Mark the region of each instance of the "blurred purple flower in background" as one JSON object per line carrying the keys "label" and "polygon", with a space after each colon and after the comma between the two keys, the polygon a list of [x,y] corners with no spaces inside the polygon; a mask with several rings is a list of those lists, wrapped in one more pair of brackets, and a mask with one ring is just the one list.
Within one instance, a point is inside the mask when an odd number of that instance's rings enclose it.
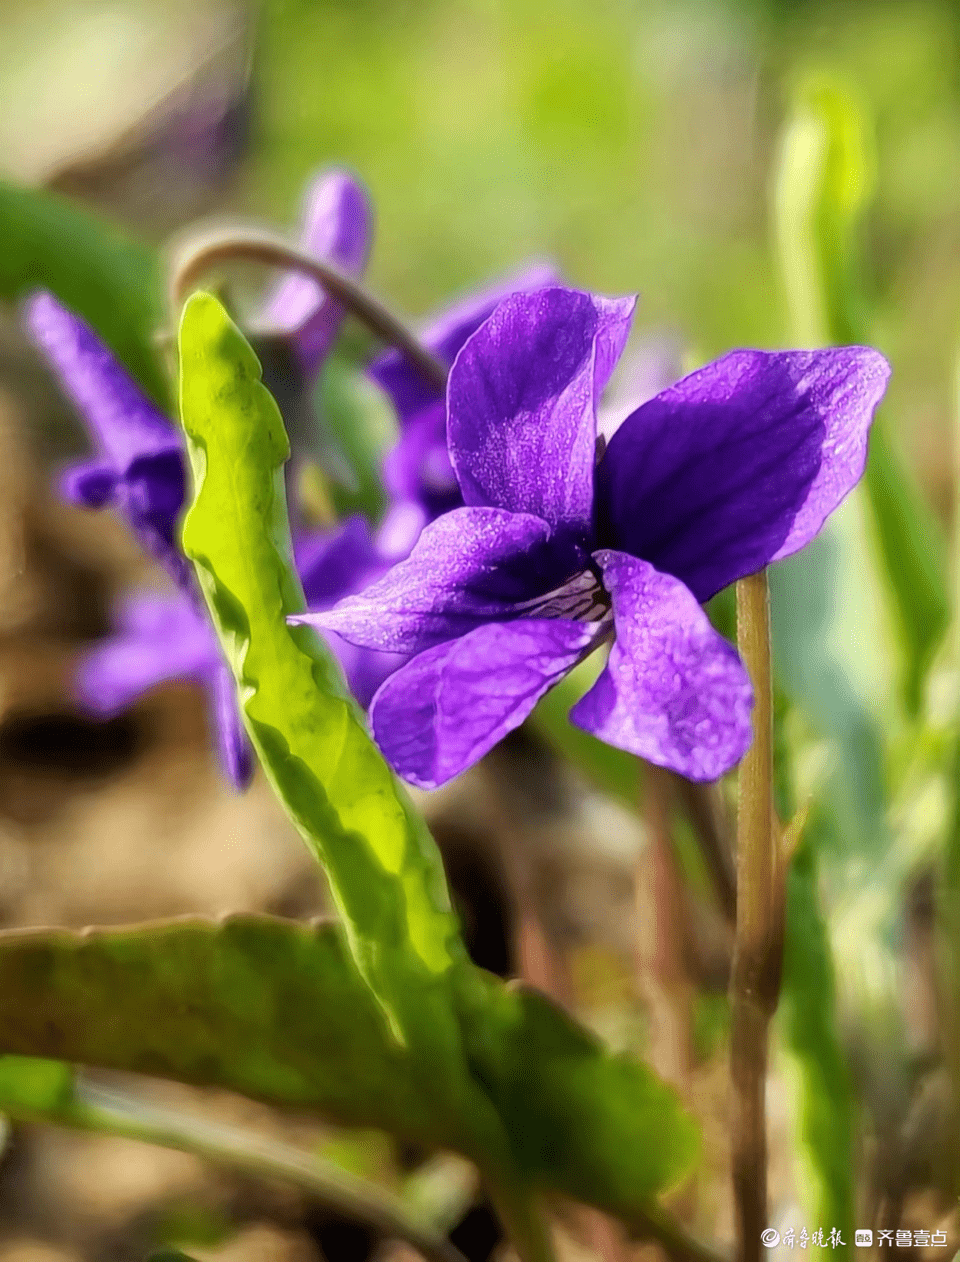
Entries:
{"label": "blurred purple flower in background", "polygon": [[[26,326],[86,423],[98,453],[66,471],[60,487],[69,501],[87,508],[115,507],[147,550],[163,567],[178,588],[173,594],[147,593],[127,598],[119,609],[116,634],[86,654],[78,673],[77,692],[85,707],[103,717],[119,713],[150,687],[175,678],[192,678],[203,685],[209,696],[223,765],[232,781],[242,787],[252,775],[252,756],[236,703],[233,681],[205,613],[191,567],[179,547],[177,529],[185,498],[185,453],[181,432],[151,402],[92,330],[48,293],[37,293],[26,303]],[[333,531],[301,535],[295,542],[295,554],[308,605],[321,608],[354,591],[385,569],[365,521],[356,517]],[[370,228],[365,194],[351,178],[337,171],[325,174],[313,184],[304,236],[306,248],[330,251],[339,265],[358,271],[364,265]],[[344,313],[313,284],[283,279],[266,306],[271,323],[288,337],[305,371],[316,373],[334,340]],[[389,654],[365,652],[330,637],[356,694],[365,704],[398,659]]]}
{"label": "blurred purple flower in background", "polygon": [[[300,241],[302,249],[354,277],[362,275],[369,255],[373,225],[372,211],[366,191],[356,178],[345,170],[333,169],[320,173],[310,185],[306,198]],[[282,279],[264,305],[260,326],[287,339],[294,349],[301,371],[308,378],[315,377],[337,337],[344,315],[343,308],[313,280],[301,274],[289,274]]]}
{"label": "blurred purple flower in background", "polygon": [[329,610],[294,619],[343,636],[359,646],[415,655],[380,687],[370,710],[377,741],[400,774],[417,786],[436,787],[468,767],[527,716],[541,696],[587,655],[613,637],[609,658],[596,682],[570,713],[574,722],[604,740],[696,780],[715,779],[737,763],[751,741],[752,686],[734,648],[715,632],[701,606],[722,587],[804,547],[862,475],[872,414],[885,389],[889,368],[880,354],[862,346],[806,352],[735,351],[667,388],[623,419],[598,460],[596,404],[626,343],[635,300],[602,298],[554,287],[507,298],[461,349],[449,376],[446,419],[449,456],[464,503],[426,527],[411,555],[374,584]]}

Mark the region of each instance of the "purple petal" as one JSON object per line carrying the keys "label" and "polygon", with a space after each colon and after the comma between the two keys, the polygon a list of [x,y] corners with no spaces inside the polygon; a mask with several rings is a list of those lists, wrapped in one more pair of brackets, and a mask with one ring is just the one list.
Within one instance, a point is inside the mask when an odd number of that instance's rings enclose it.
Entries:
{"label": "purple petal", "polygon": [[207,679],[207,685],[221,765],[236,789],[244,789],[252,779],[255,763],[253,751],[240,713],[235,681],[230,670],[220,659]]}
{"label": "purple petal", "polygon": [[[372,232],[372,212],[365,189],[348,171],[335,170],[325,172],[316,179],[308,192],[301,238],[302,247],[315,257],[325,260],[352,276],[360,276],[366,264]],[[312,375],[324,359],[337,335],[343,316],[343,308],[328,297],[318,284],[302,274],[291,274],[283,279],[265,306],[265,323],[294,337],[299,359],[305,372]]]}
{"label": "purple petal", "polygon": [[236,787],[243,788],[249,782],[253,768],[252,752],[239,712],[233,678],[223,660],[212,627],[187,596],[150,593],[128,598],[119,609],[117,632],[83,656],[74,684],[79,702],[89,711],[104,718],[119,714],[136,702],[143,694],[164,683],[183,678],[202,684],[208,695],[222,767]]}
{"label": "purple petal", "polygon": [[337,658],[353,695],[364,709],[368,708],[374,695],[385,680],[409,660],[409,656],[360,648],[330,632],[322,632],[323,638]]}
{"label": "purple petal", "polygon": [[450,460],[447,446],[445,405],[440,399],[408,419],[395,446],[386,456],[383,468],[383,482],[388,495],[395,501],[410,501],[422,505],[429,520],[462,505],[463,499]]}
{"label": "purple petal", "polygon": [[572,571],[569,553],[559,554],[549,541],[549,526],[536,517],[490,509],[462,509],[451,511],[425,528],[410,556],[361,593],[346,598],[331,610],[300,615],[290,621],[307,623],[319,629],[333,631],[361,647],[408,654],[465,634],[481,623],[517,617],[516,604],[548,592]]}
{"label": "purple petal", "polygon": [[735,351],[687,377],[635,411],[614,434],[596,474],[599,541],[648,560],[660,570],[678,576],[702,603],[733,581],[801,548],[862,476],[872,415],[885,389],[889,368],[882,356],[867,347],[848,347],[808,352]]}
{"label": "purple petal", "polygon": [[696,780],[712,780],[724,774],[741,758],[750,744],[753,695],[749,678],[734,648],[717,634],[692,593],[677,578],[658,572],[648,563],[619,552],[603,550],[594,554],[612,601],[616,636],[608,661],[594,686],[570,711],[571,720],[604,741]]}
{"label": "purple petal", "polygon": [[626,341],[636,300],[601,298],[571,290],[557,288],[507,298],[462,349],[451,371],[448,389],[448,444],[465,502],[537,515],[568,536],[585,540],[591,530],[596,436],[596,404]]}
{"label": "purple petal", "polygon": [[186,596],[150,594],[129,598],[120,608],[117,633],[84,654],[77,674],[76,687],[78,699],[91,712],[104,716],[116,715],[126,709],[144,693],[163,682],[179,678],[204,681],[220,656],[212,628],[200,615]]}
{"label": "purple petal", "polygon": [[99,509],[104,507],[114,499],[117,486],[117,475],[111,461],[88,460],[68,467],[62,474],[60,480],[60,489],[62,497],[69,503],[89,509]]}
{"label": "purple petal", "polygon": [[387,568],[376,549],[367,520],[356,514],[334,530],[303,535],[295,542],[294,557],[308,606],[312,609],[327,608],[341,598],[359,591]]}
{"label": "purple petal", "polygon": [[407,558],[429,519],[424,508],[417,502],[406,500],[395,503],[387,512],[377,533],[375,545],[380,555],[391,563]]}
{"label": "purple petal", "polygon": [[109,501],[122,513],[144,547],[161,562],[180,586],[191,583],[188,567],[177,543],[177,523],[185,498],[185,474],[182,436],[148,399],[109,350],[83,321],[68,311],[48,293],[35,294],[26,305],[26,324],[36,344],[46,354],[62,385],[78,409],[101,452],[99,459],[76,466],[66,474],[62,485],[68,500],[90,507],[101,507]]}
{"label": "purple petal", "polygon": [[603,638],[604,631],[597,623],[526,619],[504,624],[487,624],[456,640],[429,649],[391,676],[379,690],[370,709],[375,738],[388,761],[404,779],[424,789],[433,789],[469,767],[526,718],[545,693]]}
{"label": "purple petal", "polygon": [[66,309],[50,293],[40,292],[31,297],[25,305],[25,322],[32,339],[49,361],[62,385],[90,429],[99,448],[120,476],[126,474],[134,464],[152,456],[182,451],[183,445],[179,433],[139,388],[106,345],[96,336],[86,323]]}
{"label": "purple petal", "polygon": [[[535,261],[522,269],[504,276],[483,289],[470,294],[436,315],[419,333],[420,341],[446,365],[451,365],[465,342],[491,314],[503,299],[514,293],[534,291],[559,283],[558,270],[548,261]],[[401,423],[439,399],[439,395],[411,366],[406,358],[394,348],[383,354],[370,365],[369,372],[391,397]]]}

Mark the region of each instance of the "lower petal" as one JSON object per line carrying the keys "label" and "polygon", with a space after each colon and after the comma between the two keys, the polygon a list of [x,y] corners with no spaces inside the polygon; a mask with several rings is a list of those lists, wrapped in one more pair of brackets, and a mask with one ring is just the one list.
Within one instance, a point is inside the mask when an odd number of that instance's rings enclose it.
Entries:
{"label": "lower petal", "polygon": [[715,631],[693,594],[677,579],[632,556],[608,549],[594,554],[613,605],[616,638],[607,664],[592,689],[573,707],[570,716],[575,723],[602,740],[697,781],[714,780],[732,768],[746,752],[752,737],[750,713],[754,699],[749,677],[734,648]]}
{"label": "lower petal", "polygon": [[466,635],[423,652],[389,678],[378,691],[371,708],[372,730],[385,756],[405,780],[424,789],[436,788],[472,765],[528,716],[540,698],[603,638],[609,628],[603,624],[529,619],[503,624],[493,623],[480,627]]}

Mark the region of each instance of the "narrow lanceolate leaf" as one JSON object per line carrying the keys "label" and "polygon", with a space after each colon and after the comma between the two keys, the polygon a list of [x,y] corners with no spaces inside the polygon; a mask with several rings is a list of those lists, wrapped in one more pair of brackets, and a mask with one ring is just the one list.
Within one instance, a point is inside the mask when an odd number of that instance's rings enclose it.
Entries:
{"label": "narrow lanceolate leaf", "polygon": [[[872,185],[866,124],[853,98],[835,85],[820,82],[807,90],[783,135],[774,191],[774,210],[776,234],[794,341],[803,346],[870,342],[856,234]],[[892,442],[886,417],[879,415],[872,428],[865,486],[891,603],[900,629],[903,651],[901,678],[904,701],[909,714],[917,714],[927,671],[948,624],[950,613],[943,542],[931,511]]]}
{"label": "narrow lanceolate leaf", "polygon": [[35,289],[50,289],[62,303],[89,322],[158,403],[166,404],[168,389],[153,340],[160,323],[160,284],[156,260],[151,251],[56,195],[0,182],[0,299],[17,301]]}
{"label": "narrow lanceolate leaf", "polygon": [[787,910],[781,999],[777,1015],[787,1061],[792,1072],[791,1099],[805,1207],[813,1220],[838,1227],[842,1238],[849,1246],[854,1229],[855,1109],[851,1079],[838,1036],[835,1006],[835,981],[829,940],[819,903],[816,848],[812,843],[813,823],[793,860],[787,881]]}
{"label": "narrow lanceolate leaf", "polygon": [[194,564],[224,651],[236,679],[247,728],[267,775],[298,830],[326,871],[354,960],[390,1024],[393,1036],[413,1050],[424,1090],[436,1109],[495,1127],[492,1111],[467,1071],[453,1001],[457,980],[470,968],[449,902],[441,860],[431,836],[368,735],[361,711],[348,692],[334,657],[310,628],[286,624],[287,615],[304,611],[303,595],[292,563],[282,473],[290,449],[276,405],[262,384],[256,358],[217,300],[201,293],[187,303],[180,329],[181,412],[194,479],[194,501],[183,525],[183,545]]}
{"label": "narrow lanceolate leaf", "polygon": [[385,1006],[393,1010],[400,990],[400,975],[413,968],[439,977],[462,955],[436,847],[368,735],[361,711],[351,699],[334,658],[311,630],[286,625],[285,616],[304,611],[303,595],[290,558],[289,532],[281,472],[290,452],[279,412],[259,379],[259,365],[246,342],[214,298],[200,294],[188,303],[181,325],[181,411],[195,483],[195,499],[183,526],[183,547],[195,563],[216,627],[238,683],[248,727],[268,775],[304,838],[327,870],[359,967]]}

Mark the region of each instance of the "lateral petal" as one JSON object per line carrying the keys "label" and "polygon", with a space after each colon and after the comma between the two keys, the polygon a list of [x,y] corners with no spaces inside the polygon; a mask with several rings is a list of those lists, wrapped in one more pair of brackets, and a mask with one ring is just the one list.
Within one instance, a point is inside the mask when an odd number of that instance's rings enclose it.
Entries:
{"label": "lateral petal", "polygon": [[418,653],[434,645],[463,635],[484,623],[518,617],[517,605],[546,593],[576,568],[571,551],[554,547],[548,525],[537,517],[487,508],[460,508],[443,515],[424,529],[409,557],[396,565],[379,580],[326,611],[312,611],[289,620],[333,632],[362,647],[403,654]]}
{"label": "lateral petal", "polygon": [[681,579],[702,603],[733,581],[807,544],[863,474],[869,426],[888,379],[889,366],[877,351],[856,346],[797,352],[735,351],[690,375],[638,408],[614,433],[597,471],[597,518],[599,543],[630,553]]}

